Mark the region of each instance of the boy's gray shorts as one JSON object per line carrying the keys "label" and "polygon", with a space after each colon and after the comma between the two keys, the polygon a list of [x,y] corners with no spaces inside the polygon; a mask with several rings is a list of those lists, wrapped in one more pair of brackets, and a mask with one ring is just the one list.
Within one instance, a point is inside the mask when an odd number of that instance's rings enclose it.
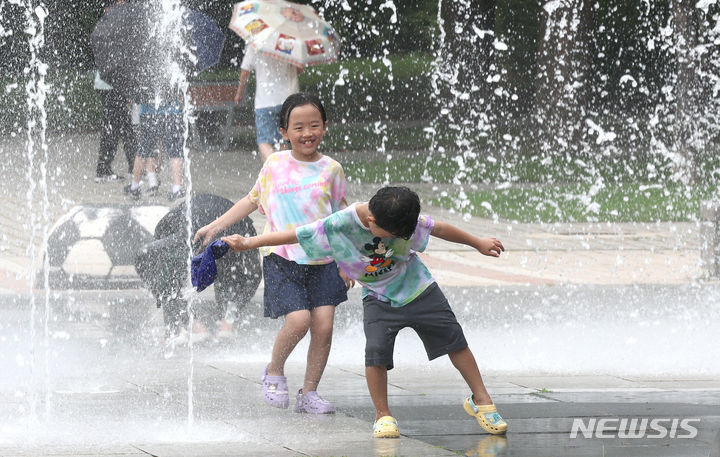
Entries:
{"label": "boy's gray shorts", "polygon": [[414,300],[403,307],[391,307],[390,303],[381,301],[375,297],[367,296],[363,299],[364,328],[366,339],[365,366],[386,366],[388,370],[393,368],[393,354],[395,340],[398,332],[405,327],[411,327],[418,334],[424,345],[429,360],[466,348],[468,345],[461,328],[447,300],[437,284],[433,283]]}

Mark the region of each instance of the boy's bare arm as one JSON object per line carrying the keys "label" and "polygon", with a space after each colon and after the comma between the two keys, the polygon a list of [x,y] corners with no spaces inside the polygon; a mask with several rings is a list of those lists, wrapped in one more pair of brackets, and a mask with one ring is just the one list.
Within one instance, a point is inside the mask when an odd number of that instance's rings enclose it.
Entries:
{"label": "boy's bare arm", "polygon": [[479,238],[451,224],[443,222],[435,222],[431,235],[448,241],[471,246],[483,254],[488,256],[499,257],[501,252],[504,251],[504,247],[498,239],[494,238]]}
{"label": "boy's bare arm", "polygon": [[271,232],[251,237],[246,237],[236,234],[221,238],[221,240],[228,244],[233,251],[239,252],[266,246],[274,246],[290,244],[296,244],[298,241],[295,229],[288,229],[283,231]]}

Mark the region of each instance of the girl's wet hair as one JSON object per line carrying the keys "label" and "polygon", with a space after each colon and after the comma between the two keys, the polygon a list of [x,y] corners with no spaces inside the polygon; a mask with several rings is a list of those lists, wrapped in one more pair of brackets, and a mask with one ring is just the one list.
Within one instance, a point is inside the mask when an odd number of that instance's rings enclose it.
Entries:
{"label": "girl's wet hair", "polygon": [[280,119],[280,127],[287,131],[291,111],[296,107],[310,104],[316,107],[320,111],[323,122],[327,122],[327,118],[325,109],[319,98],[313,94],[300,92],[291,95],[285,100],[279,113]]}

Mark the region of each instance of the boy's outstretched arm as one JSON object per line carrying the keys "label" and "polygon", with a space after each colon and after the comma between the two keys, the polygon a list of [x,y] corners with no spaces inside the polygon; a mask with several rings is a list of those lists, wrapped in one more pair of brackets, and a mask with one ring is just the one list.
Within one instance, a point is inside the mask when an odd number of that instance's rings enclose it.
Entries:
{"label": "boy's outstretched arm", "polygon": [[289,229],[276,232],[271,232],[251,237],[246,237],[236,234],[221,238],[221,240],[228,244],[233,251],[238,252],[266,246],[274,246],[290,244],[296,244],[298,241],[295,229]]}
{"label": "boy's outstretched arm", "polygon": [[431,235],[448,241],[471,246],[483,254],[488,256],[499,257],[501,252],[504,251],[504,247],[498,239],[494,238],[479,238],[449,223],[441,222],[436,221],[432,231]]}

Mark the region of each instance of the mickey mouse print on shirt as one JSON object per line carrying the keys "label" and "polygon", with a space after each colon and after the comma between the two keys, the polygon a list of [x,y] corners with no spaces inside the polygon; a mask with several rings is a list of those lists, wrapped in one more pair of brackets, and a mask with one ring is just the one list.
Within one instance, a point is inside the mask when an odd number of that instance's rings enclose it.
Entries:
{"label": "mickey mouse print on shirt", "polygon": [[365,267],[366,276],[377,276],[392,270],[393,263],[390,258],[393,253],[393,249],[387,249],[387,247],[380,237],[374,237],[371,243],[366,243],[364,247],[370,252],[370,256],[363,256],[362,260],[370,264]]}

